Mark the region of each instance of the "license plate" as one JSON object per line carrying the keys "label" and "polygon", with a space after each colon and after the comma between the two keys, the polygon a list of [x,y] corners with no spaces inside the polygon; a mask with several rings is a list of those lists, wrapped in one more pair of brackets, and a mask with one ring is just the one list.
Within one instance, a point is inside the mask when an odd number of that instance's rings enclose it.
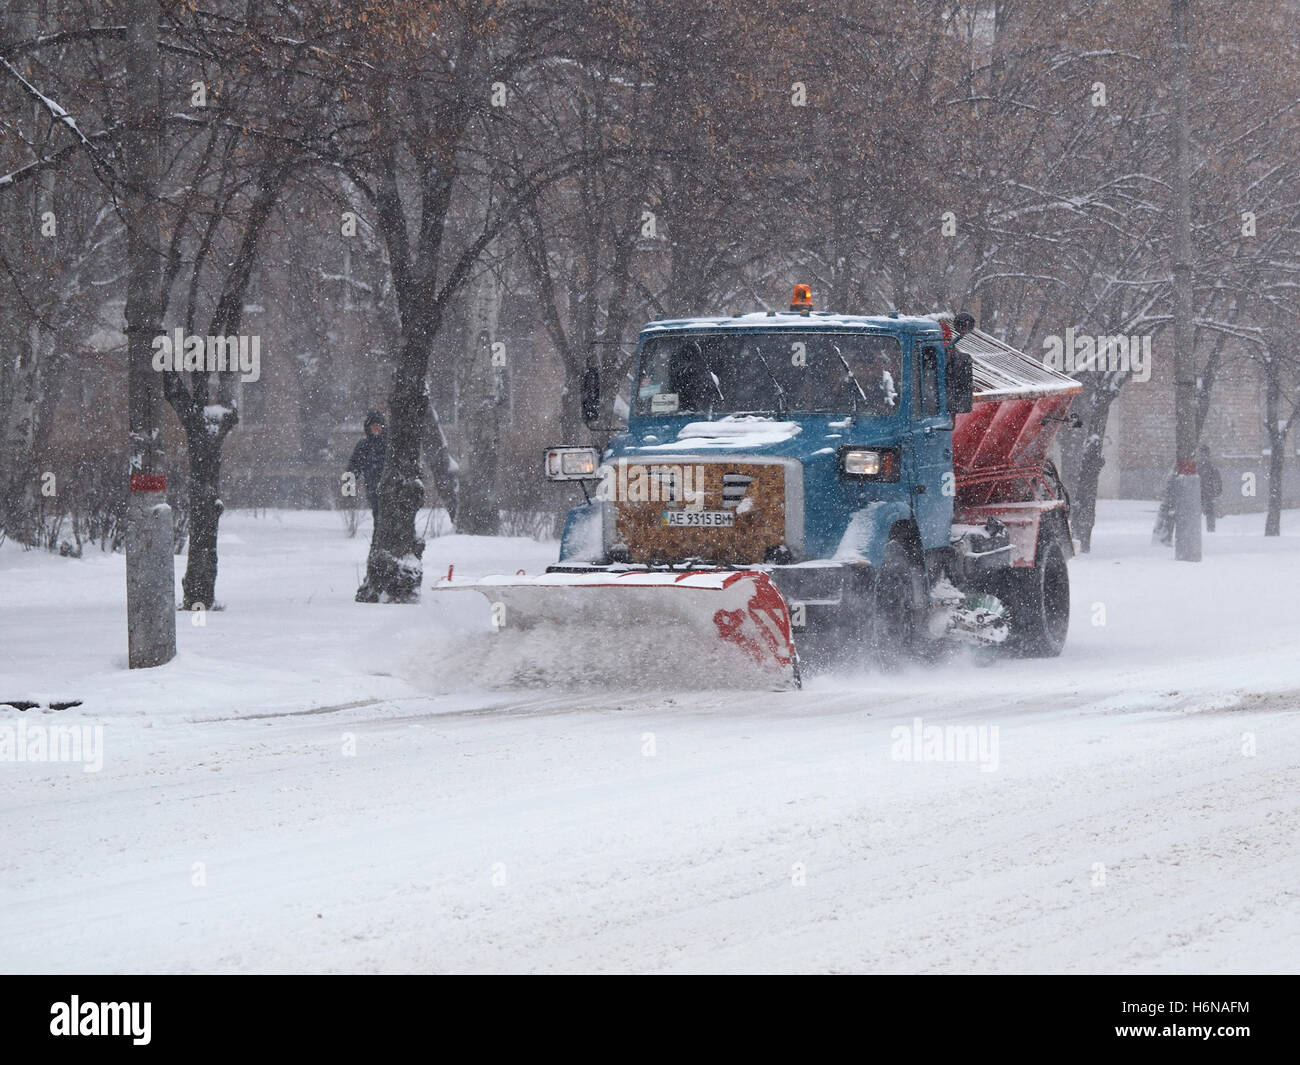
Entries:
{"label": "license plate", "polygon": [[663,511],[661,525],[669,527],[734,527],[734,511],[680,510]]}

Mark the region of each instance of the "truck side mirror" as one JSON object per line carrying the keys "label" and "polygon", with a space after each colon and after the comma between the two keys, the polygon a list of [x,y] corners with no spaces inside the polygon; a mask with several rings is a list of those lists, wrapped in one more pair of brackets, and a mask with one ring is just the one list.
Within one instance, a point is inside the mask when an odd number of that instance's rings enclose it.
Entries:
{"label": "truck side mirror", "polygon": [[593,366],[586,369],[581,377],[581,408],[583,420],[588,426],[592,426],[598,419],[600,415],[601,401],[600,376],[599,369]]}
{"label": "truck side mirror", "polygon": [[947,354],[945,370],[945,389],[949,414],[967,413],[973,409],[973,364],[970,356],[951,347]]}

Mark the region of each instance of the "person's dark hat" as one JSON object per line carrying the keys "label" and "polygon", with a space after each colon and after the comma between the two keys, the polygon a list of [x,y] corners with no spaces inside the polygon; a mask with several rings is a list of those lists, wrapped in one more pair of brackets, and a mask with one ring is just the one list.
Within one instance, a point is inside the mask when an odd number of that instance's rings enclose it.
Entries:
{"label": "person's dark hat", "polygon": [[368,430],[371,425],[378,424],[382,427],[386,427],[386,422],[382,413],[378,411],[371,411],[367,414],[363,425],[363,429]]}

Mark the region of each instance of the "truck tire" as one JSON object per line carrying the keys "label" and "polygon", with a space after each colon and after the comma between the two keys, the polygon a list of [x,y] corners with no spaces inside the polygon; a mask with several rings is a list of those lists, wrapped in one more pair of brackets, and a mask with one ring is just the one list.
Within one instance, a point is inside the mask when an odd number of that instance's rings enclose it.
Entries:
{"label": "truck tire", "polygon": [[1057,657],[1064,647],[1069,625],[1069,579],[1065,553],[1058,537],[1047,533],[1040,537],[1034,567],[1007,571],[999,583],[998,594],[1007,608],[1009,633],[1006,648],[1022,657]]}
{"label": "truck tire", "polygon": [[890,541],[886,547],[880,568],[875,577],[872,591],[869,647],[872,659],[881,669],[890,670],[898,668],[917,654],[922,618],[917,589],[924,587],[924,571],[905,544],[899,541]]}

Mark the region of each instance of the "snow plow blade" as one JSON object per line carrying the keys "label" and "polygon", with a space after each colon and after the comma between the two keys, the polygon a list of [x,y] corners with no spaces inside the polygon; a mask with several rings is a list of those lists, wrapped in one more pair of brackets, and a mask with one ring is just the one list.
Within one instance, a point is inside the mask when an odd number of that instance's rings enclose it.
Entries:
{"label": "snow plow blade", "polygon": [[558,663],[580,650],[569,671],[587,677],[611,669],[615,678],[640,686],[658,681],[716,688],[793,688],[800,684],[787,604],[767,575],[761,572],[710,570],[677,572],[633,571],[554,572],[538,576],[503,576],[438,582],[434,590],[473,590],[483,595],[491,605],[491,622],[501,635],[552,633],[551,648]]}

